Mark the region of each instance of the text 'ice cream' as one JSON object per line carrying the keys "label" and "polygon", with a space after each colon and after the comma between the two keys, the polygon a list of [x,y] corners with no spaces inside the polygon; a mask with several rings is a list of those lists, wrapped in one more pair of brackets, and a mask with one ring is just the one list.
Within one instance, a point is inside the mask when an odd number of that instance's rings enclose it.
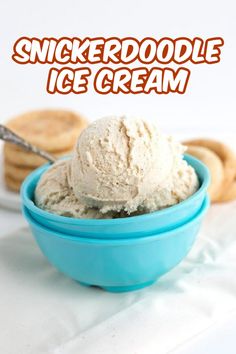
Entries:
{"label": "text 'ice cream'", "polygon": [[107,117],[96,121],[83,131],[79,138],[72,157],[66,160],[55,163],[41,178],[36,188],[35,195],[36,204],[41,208],[56,214],[81,218],[107,218],[132,215],[136,213],[146,213],[167,207],[186,199],[198,189],[198,179],[194,169],[183,160],[183,153],[185,149],[181,144],[162,134],[155,125],[143,119],[122,117]]}

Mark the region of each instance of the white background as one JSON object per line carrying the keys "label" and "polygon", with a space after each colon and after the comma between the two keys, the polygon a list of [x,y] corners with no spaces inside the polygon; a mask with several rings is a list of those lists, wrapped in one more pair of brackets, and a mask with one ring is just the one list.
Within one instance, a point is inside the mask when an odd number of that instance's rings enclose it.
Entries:
{"label": "white background", "polygon": [[[22,1],[1,1],[0,7],[0,122],[22,112],[36,108],[49,107],[53,108],[62,107],[75,110],[83,113],[91,120],[105,115],[125,113],[149,117],[156,120],[167,133],[210,135],[231,134],[235,133],[235,92],[236,72],[235,59],[236,53],[235,38],[236,34],[235,25],[235,10],[234,1],[208,1],[204,0],[192,1],[127,1],[120,0],[98,1]],[[147,95],[115,95],[102,96],[95,94],[92,89],[85,95],[48,95],[45,89],[49,65],[30,65],[22,66],[18,65],[11,60],[13,43],[21,36],[51,37],[74,36],[82,37],[89,36],[121,36],[133,36],[139,38],[150,36],[158,39],[163,36],[175,37],[182,36],[192,37],[197,36],[204,38],[216,36],[224,37],[225,44],[222,50],[222,58],[219,64],[209,66],[205,64],[196,66],[190,65],[192,71],[186,95],[171,94],[159,96],[155,94]],[[227,353],[235,353],[235,342],[236,320],[232,319],[224,324],[221,324],[207,335],[201,336],[187,349],[181,349],[179,353]],[[1,219],[5,218],[5,212],[1,211]],[[11,215],[15,223],[19,217]]]}
{"label": "white background", "polygon": [[[153,118],[168,132],[184,131],[204,134],[209,129],[213,132],[230,132],[235,125],[235,84],[236,74],[235,59],[236,55],[235,36],[235,10],[234,1],[208,1],[204,0],[192,1],[140,1],[114,0],[100,1],[80,1],[76,0],[58,1],[10,1],[1,1],[0,8],[0,85],[1,95],[0,120],[5,119],[30,109],[45,107],[63,107],[80,111],[91,119],[110,114],[128,113]],[[175,37],[182,36],[193,37],[198,36],[204,38],[219,36],[224,38],[225,44],[222,49],[221,62],[215,65],[190,65],[191,74],[186,94],[182,95],[177,94],[161,95],[154,94],[146,95],[98,95],[91,88],[87,94],[81,95],[48,95],[45,89],[49,65],[18,65],[11,60],[13,43],[21,36],[51,37],[74,36],[82,37],[89,36],[118,36],[122,37],[129,36],[140,38],[147,36],[158,38],[165,36]]]}

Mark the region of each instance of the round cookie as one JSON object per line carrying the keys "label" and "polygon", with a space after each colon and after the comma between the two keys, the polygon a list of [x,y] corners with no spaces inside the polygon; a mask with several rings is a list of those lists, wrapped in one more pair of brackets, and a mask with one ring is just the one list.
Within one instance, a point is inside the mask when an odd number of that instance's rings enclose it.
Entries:
{"label": "round cookie", "polygon": [[5,172],[5,176],[6,175],[17,181],[22,181],[35,169],[33,168],[23,167],[23,166],[21,167],[5,162],[4,168]]}
{"label": "round cookie", "polygon": [[[47,162],[46,160],[39,156],[30,152],[25,151],[19,147],[15,145],[9,143],[5,143],[4,146],[4,153],[5,161],[12,164],[16,166],[34,167],[38,167]],[[73,146],[67,150],[54,152],[53,151],[52,155],[58,158],[64,156],[69,155],[72,153],[74,146]]]}
{"label": "round cookie", "polygon": [[87,124],[86,120],[81,116],[72,112],[63,110],[37,110],[39,111],[34,111],[23,114],[11,120],[5,125],[29,142],[49,152],[61,150],[68,150],[75,142],[80,133]]}
{"label": "round cookie", "polygon": [[187,149],[187,153],[194,156],[206,164],[209,169],[211,176],[211,181],[210,185],[208,189],[208,192],[211,198],[212,203],[213,202],[217,200],[222,191],[222,185],[224,178],[224,169],[223,164],[221,160],[214,152],[209,149],[205,147],[190,145],[189,145]]}
{"label": "round cookie", "polygon": [[8,189],[9,189],[15,192],[19,192],[22,182],[23,181],[18,181],[11,177],[6,174],[4,176],[5,183]]}
{"label": "round cookie", "polygon": [[228,189],[233,181],[235,176],[236,164],[236,158],[234,152],[228,147],[224,144],[220,142],[214,140],[206,139],[194,139],[189,141],[185,141],[184,144],[188,145],[192,145],[205,147],[211,150],[216,153],[221,160],[223,164],[224,170],[224,180],[223,180],[221,192],[215,201],[221,201],[221,197],[224,193],[224,191]]}
{"label": "round cookie", "polygon": [[236,175],[235,178],[231,185],[230,185],[228,189],[224,190],[221,196],[220,201],[225,202],[231,201],[236,199]]}

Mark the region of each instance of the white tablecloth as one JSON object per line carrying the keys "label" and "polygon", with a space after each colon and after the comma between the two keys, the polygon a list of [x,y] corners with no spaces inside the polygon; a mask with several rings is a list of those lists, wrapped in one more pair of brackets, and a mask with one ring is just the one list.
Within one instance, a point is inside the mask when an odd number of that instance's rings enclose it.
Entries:
{"label": "white tablecloth", "polygon": [[[236,202],[212,206],[208,213],[196,243],[188,256],[181,264],[151,287],[131,293],[113,294],[94,288],[86,288],[67,278],[52,267],[42,255],[21,216],[1,210],[1,219],[8,220],[8,227],[3,227],[0,242],[0,354],[37,354],[41,353],[66,354],[135,354],[147,354],[166,353],[175,349],[216,323],[223,321],[231,314],[235,314],[236,308]],[[8,228],[14,231],[9,232]]]}

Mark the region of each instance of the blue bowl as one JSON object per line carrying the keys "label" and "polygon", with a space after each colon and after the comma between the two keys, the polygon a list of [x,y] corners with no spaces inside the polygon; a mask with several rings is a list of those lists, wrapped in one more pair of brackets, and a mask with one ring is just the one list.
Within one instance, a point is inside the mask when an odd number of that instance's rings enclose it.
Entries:
{"label": "blue bowl", "polygon": [[142,288],[151,284],[164,274],[177,265],[187,254],[191,248],[195,239],[201,224],[203,217],[207,210],[209,205],[209,199],[206,197],[202,206],[197,215],[188,222],[181,226],[170,231],[146,237],[142,237],[134,239],[118,240],[106,240],[82,238],[78,238],[52,230],[38,223],[32,216],[24,206],[23,213],[29,224],[33,234],[41,250],[50,263],[63,273],[84,285],[94,286],[98,286],[112,292],[121,292],[134,290]]}
{"label": "blue bowl", "polygon": [[110,219],[79,219],[61,216],[47,212],[37,207],[34,202],[34,192],[38,181],[42,174],[48,169],[50,165],[45,165],[31,173],[25,180],[22,186],[21,191],[22,204],[27,208],[30,215],[41,224],[56,231],[79,237],[89,237],[103,239],[110,239],[139,237],[146,236],[161,232],[167,231],[177,227],[185,223],[197,214],[202,205],[204,199],[206,195],[210,179],[207,167],[197,159],[186,154],[185,159],[195,170],[199,178],[200,183],[200,187],[196,193],[178,204],[158,211],[142,215],[124,218]]}

